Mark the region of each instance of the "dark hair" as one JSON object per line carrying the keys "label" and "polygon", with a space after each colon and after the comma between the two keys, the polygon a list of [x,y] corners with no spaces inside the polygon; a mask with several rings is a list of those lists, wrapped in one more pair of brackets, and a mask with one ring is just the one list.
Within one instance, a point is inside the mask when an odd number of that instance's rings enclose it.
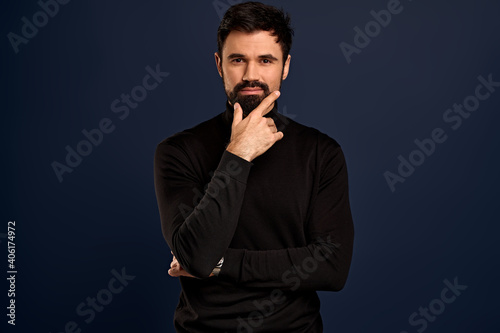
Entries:
{"label": "dark hair", "polygon": [[259,2],[247,2],[240,4],[234,5],[227,10],[219,26],[217,35],[218,43],[218,52],[222,58],[222,50],[229,33],[234,30],[248,33],[261,30],[266,31],[272,31],[272,35],[277,37],[277,41],[280,45],[283,52],[283,61],[285,62],[289,54],[292,43],[292,37],[294,32],[290,25],[290,15],[272,6],[263,4]]}

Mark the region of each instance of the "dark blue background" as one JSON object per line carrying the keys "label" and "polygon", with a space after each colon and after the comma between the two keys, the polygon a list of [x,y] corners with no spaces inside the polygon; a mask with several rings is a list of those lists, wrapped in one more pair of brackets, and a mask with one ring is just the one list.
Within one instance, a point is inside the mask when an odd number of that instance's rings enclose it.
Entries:
{"label": "dark blue background", "polygon": [[[225,95],[213,60],[220,17],[212,1],[73,1],[59,7],[59,12],[15,53],[7,37],[9,32],[21,34],[23,15],[30,19],[40,8],[36,1],[3,1],[0,19],[2,35],[2,203],[0,237],[2,277],[7,269],[7,221],[16,220],[17,270],[16,327],[6,326],[7,282],[1,283],[2,323],[11,332],[63,332],[67,322],[75,321],[84,332],[174,332],[172,320],[179,293],[179,282],[166,274],[172,255],[162,236],[153,183],[153,157],[156,144],[164,138],[224,111]],[[320,292],[325,332],[415,332],[423,326],[410,326],[408,316],[441,296],[444,278],[469,287],[426,327],[426,332],[499,332],[498,311],[499,252],[498,247],[499,123],[500,87],[455,131],[442,118],[445,111],[474,93],[480,75],[500,82],[500,4],[495,1],[459,1],[401,0],[403,10],[348,64],[338,45],[342,42],[353,43],[355,25],[363,28],[372,18],[369,11],[386,9],[388,0],[333,1],[266,1],[290,11],[295,31],[290,75],[283,85],[279,108],[298,122],[320,129],[341,143],[348,162],[352,208],[356,231],[354,255],[348,283],[340,293]],[[84,137],[81,131],[96,128],[103,117],[111,119],[115,128],[60,184],[50,164],[55,161],[64,163],[66,144],[74,148]],[[433,129],[442,127],[448,138],[392,193],[383,175],[385,171],[397,172],[399,154],[407,158],[416,147],[413,140],[428,138]],[[111,102],[141,83],[148,66],[171,73],[124,121],[109,109]],[[108,286],[112,268],[136,277],[88,324],[74,311],[78,305]]]}

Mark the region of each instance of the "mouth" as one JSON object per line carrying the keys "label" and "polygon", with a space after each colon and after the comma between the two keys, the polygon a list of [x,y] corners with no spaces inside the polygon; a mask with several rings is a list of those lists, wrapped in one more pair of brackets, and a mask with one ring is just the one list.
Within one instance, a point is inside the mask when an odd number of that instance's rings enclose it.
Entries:
{"label": "mouth", "polygon": [[263,93],[263,89],[261,88],[245,88],[241,90],[240,91],[239,93],[243,95],[250,95],[259,94]]}

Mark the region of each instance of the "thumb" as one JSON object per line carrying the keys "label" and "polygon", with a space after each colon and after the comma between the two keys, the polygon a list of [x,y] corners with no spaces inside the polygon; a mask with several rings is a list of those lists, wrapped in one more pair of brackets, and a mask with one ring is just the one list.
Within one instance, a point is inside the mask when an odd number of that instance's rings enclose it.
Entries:
{"label": "thumb", "polygon": [[242,120],[243,116],[243,112],[239,103],[235,103],[234,105],[233,120],[232,126],[234,127],[238,125]]}

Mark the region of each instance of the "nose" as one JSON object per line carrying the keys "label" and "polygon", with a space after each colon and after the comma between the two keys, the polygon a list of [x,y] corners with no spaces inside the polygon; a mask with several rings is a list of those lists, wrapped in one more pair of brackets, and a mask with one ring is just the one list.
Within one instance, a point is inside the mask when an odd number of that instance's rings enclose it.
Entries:
{"label": "nose", "polygon": [[248,81],[250,82],[255,81],[259,81],[260,77],[258,69],[258,64],[257,64],[254,62],[248,62],[243,78],[242,77],[243,81]]}

